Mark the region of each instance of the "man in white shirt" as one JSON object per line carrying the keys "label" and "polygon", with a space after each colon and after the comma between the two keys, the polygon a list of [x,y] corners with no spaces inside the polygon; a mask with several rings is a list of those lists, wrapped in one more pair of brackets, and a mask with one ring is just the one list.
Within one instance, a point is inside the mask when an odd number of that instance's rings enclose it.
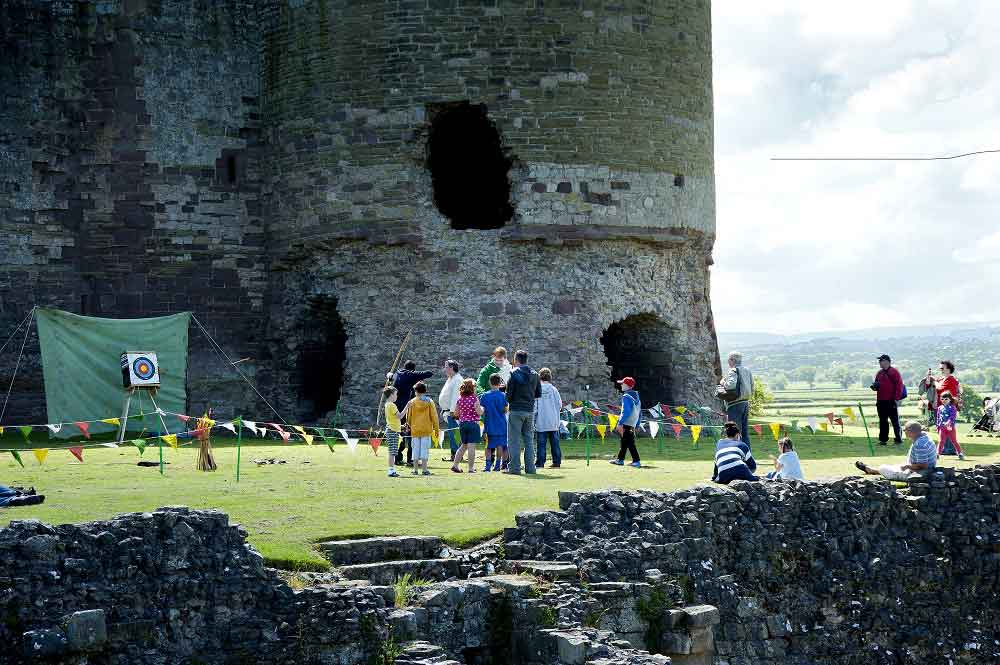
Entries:
{"label": "man in white shirt", "polygon": [[444,365],[444,373],[446,377],[446,381],[439,395],[438,405],[441,409],[442,420],[445,424],[446,437],[449,441],[451,452],[449,460],[454,459],[455,454],[460,446],[460,438],[458,432],[458,422],[453,415],[460,395],[459,388],[463,380],[462,376],[459,372],[459,363],[449,358]]}

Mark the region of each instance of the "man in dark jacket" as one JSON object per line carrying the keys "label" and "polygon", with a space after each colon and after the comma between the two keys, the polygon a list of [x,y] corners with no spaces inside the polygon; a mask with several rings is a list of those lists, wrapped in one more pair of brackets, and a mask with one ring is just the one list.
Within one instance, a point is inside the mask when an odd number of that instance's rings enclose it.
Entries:
{"label": "man in dark jacket", "polygon": [[[401,413],[406,406],[415,396],[414,385],[418,382],[434,376],[432,371],[416,372],[416,362],[411,360],[406,362],[403,369],[396,372],[393,378],[393,385],[397,391],[396,405]],[[400,439],[400,443],[396,458],[396,465],[403,466],[403,449],[406,448],[406,466],[412,466],[412,450],[410,445],[409,428],[406,424],[406,418],[402,418],[403,434]]]}
{"label": "man in dark jacket", "polygon": [[896,445],[901,445],[902,441],[898,412],[897,401],[902,399],[903,385],[903,380],[898,370],[891,366],[891,359],[889,355],[884,354],[878,357],[880,369],[874,378],[871,389],[876,392],[876,404],[879,421],[879,441],[881,445],[887,445],[889,436],[889,426],[891,422]]}
{"label": "man in dark jacket", "polygon": [[525,473],[532,474],[536,473],[535,462],[535,438],[533,421],[535,402],[542,395],[539,374],[527,365],[527,352],[519,349],[515,354],[513,371],[507,386],[506,395],[509,406],[508,421],[508,443],[509,467],[506,473],[518,475],[521,473],[521,456],[523,447]]}

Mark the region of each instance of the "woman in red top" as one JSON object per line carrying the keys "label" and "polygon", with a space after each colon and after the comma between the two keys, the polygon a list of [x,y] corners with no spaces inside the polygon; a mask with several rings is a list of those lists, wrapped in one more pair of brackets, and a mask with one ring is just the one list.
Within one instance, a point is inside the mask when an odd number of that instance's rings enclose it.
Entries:
{"label": "woman in red top", "polygon": [[943,360],[940,363],[941,378],[934,378],[937,396],[937,401],[935,405],[935,409],[941,405],[941,396],[946,390],[954,397],[953,401],[958,408],[960,389],[959,381],[953,376],[955,368],[954,364],[949,360]]}

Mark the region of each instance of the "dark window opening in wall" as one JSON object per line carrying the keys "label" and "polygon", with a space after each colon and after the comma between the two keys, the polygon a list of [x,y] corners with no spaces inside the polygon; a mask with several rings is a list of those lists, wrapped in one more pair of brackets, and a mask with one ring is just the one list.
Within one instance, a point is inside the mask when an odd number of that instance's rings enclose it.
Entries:
{"label": "dark window opening in wall", "polygon": [[511,202],[510,170],[514,160],[503,148],[501,134],[488,116],[486,106],[461,102],[429,107],[431,119],[427,149],[427,167],[431,174],[434,193],[434,202],[439,211],[450,220],[453,229],[496,229],[502,227],[513,218],[514,208]]}
{"label": "dark window opening in wall", "polygon": [[88,315],[88,297],[86,294],[82,294],[80,304],[80,315]]}
{"label": "dark window opening in wall", "polygon": [[683,174],[677,174],[674,178],[674,187],[684,187],[685,182],[685,178]]}
{"label": "dark window opening in wall", "polygon": [[226,170],[227,182],[230,184],[235,184],[237,179],[237,165],[235,156],[231,155],[227,159],[227,166]]}
{"label": "dark window opening in wall", "polygon": [[346,356],[346,332],[337,308],[337,299],[330,297],[318,297],[310,301],[301,326],[304,336],[300,349],[298,361],[301,374],[300,395],[305,412],[310,413],[313,420],[329,423],[332,419],[342,391]]}
{"label": "dark window opening in wall", "polygon": [[645,313],[630,316],[609,326],[601,338],[608,364],[611,368],[611,377],[614,381],[626,376],[633,376],[644,408],[649,408],[659,403],[674,404],[672,347],[673,331],[662,319],[652,314]]}

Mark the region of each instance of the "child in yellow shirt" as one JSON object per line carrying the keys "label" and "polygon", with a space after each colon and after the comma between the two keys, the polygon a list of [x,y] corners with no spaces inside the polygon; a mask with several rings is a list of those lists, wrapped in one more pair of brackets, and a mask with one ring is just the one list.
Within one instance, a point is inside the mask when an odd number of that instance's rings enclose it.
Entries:
{"label": "child in yellow shirt", "polygon": [[401,416],[406,418],[411,431],[411,443],[414,465],[413,475],[421,473],[426,476],[432,475],[428,468],[429,452],[433,440],[439,439],[440,433],[440,426],[437,413],[437,407],[432,399],[426,395],[427,389],[426,385],[422,381],[415,384],[414,389],[416,396],[405,406]]}
{"label": "child in yellow shirt", "polygon": [[389,386],[382,391],[385,402],[384,410],[386,423],[385,438],[389,453],[388,458],[388,477],[400,477],[394,466],[401,435],[401,422],[398,408],[395,403],[397,392],[397,388]]}

